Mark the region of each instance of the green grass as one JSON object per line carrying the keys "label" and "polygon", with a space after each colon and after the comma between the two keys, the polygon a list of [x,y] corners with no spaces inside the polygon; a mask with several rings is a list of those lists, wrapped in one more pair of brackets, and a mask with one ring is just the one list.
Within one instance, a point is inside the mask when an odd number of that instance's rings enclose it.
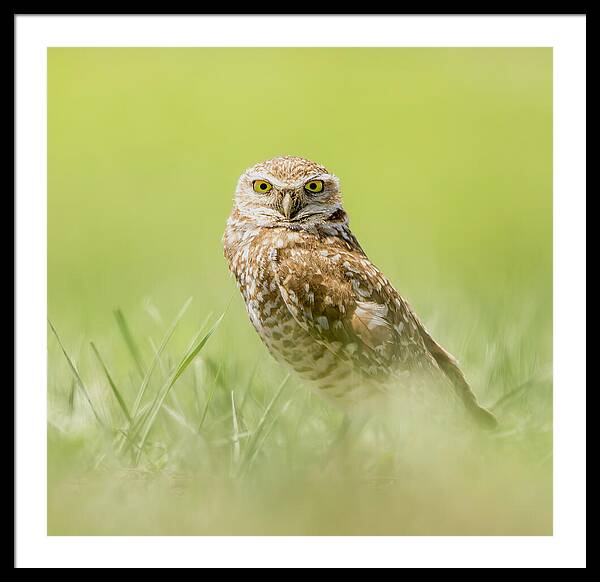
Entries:
{"label": "green grass", "polygon": [[[546,535],[552,533],[552,52],[548,49],[49,49],[48,101],[48,532],[54,535],[285,534]],[[340,177],[352,227],[368,254],[414,307],[436,339],[457,357],[482,402],[496,411],[502,425],[496,433],[482,433],[466,423],[452,394],[399,394],[381,409],[363,413],[347,428],[341,415],[270,358],[251,326],[222,256],[220,239],[238,175],[255,161],[283,153],[301,154],[322,162]]]}
{"label": "green grass", "polygon": [[[242,364],[234,354],[211,348],[213,327],[186,349],[187,338],[179,332],[160,354],[149,382],[138,377],[136,362],[120,340],[118,327],[103,342],[103,363],[99,363],[92,348],[81,351],[77,376],[56,340],[50,342],[51,369],[49,412],[49,531],[53,534],[432,534],[551,534],[551,473],[552,469],[551,386],[550,373],[531,346],[536,329],[525,323],[501,335],[490,320],[480,334],[493,333],[497,344],[468,343],[461,332],[454,343],[462,344],[470,357],[464,364],[485,404],[492,405],[502,424],[499,432],[487,434],[467,424],[451,395],[404,395],[359,421],[339,438],[343,416],[260,354],[257,368]],[[151,337],[156,343],[165,331],[143,313],[131,318],[142,357],[151,358]],[[147,388],[137,413],[128,418],[144,382]],[[118,382],[105,372],[108,365],[118,371]],[[71,378],[79,384],[70,405]]]}

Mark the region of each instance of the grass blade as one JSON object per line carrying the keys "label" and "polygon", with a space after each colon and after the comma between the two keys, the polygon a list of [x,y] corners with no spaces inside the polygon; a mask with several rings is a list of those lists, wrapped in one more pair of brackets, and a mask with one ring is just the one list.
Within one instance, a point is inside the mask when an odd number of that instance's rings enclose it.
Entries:
{"label": "grass blade", "polygon": [[223,368],[223,365],[221,361],[218,368],[210,391],[208,394],[207,398],[200,421],[198,427],[198,431],[201,430],[208,415],[209,408],[214,394],[219,383],[220,375]]}
{"label": "grass blade", "polygon": [[218,319],[212,327],[204,336],[196,346],[197,347],[192,348],[188,354],[179,365],[175,373],[174,378],[175,382],[187,368],[201,350],[217,328],[224,316],[223,313]]}
{"label": "grass blade", "polygon": [[128,421],[131,422],[132,419],[126,404],[123,398],[113,380],[101,356],[94,343],[90,342],[91,347],[98,360],[100,364],[103,369],[113,393],[121,409],[125,415]]}
{"label": "grass blade", "polygon": [[240,414],[244,410],[246,403],[251,391],[252,385],[256,372],[258,368],[258,359],[254,364],[247,381],[242,400],[241,404],[239,407]]}
{"label": "grass blade", "polygon": [[497,400],[494,404],[490,406],[490,411],[495,411],[501,408],[526,390],[533,387],[537,384],[547,381],[552,377],[547,372],[531,378],[521,384]]}
{"label": "grass blade", "polygon": [[241,473],[247,469],[251,460],[253,459],[258,443],[267,421],[275,405],[280,398],[291,375],[288,373],[284,378],[272,399],[267,406],[254,432],[247,449],[243,464],[239,473]]}
{"label": "grass blade", "polygon": [[74,406],[75,390],[77,383],[74,378],[73,380],[72,378],[71,383],[68,395],[68,409],[71,414],[74,412]]}
{"label": "grass blade", "polygon": [[[263,430],[263,436],[262,438],[255,448],[253,453],[251,457],[248,461],[248,469],[251,468],[261,449],[264,444],[268,439],[270,435],[275,427],[277,423],[277,418],[274,418],[270,423],[267,429]],[[292,401],[292,399],[290,399],[281,407],[280,414],[284,414]]]}
{"label": "grass blade", "polygon": [[137,345],[134,340],[124,315],[120,309],[116,309],[113,313],[120,331],[139,372],[141,377],[145,378],[145,371],[141,355]]}
{"label": "grass blade", "polygon": [[239,429],[239,425],[237,415],[235,403],[235,397],[233,389],[231,393],[232,421],[233,427],[232,457],[232,475],[239,463],[240,455]]}
{"label": "grass blade", "polygon": [[117,429],[117,433],[127,442],[133,447],[136,448],[139,446],[134,442],[130,441],[127,432],[122,429]]}
{"label": "grass blade", "polygon": [[153,426],[166,397],[173,386],[204,346],[217,328],[225,315],[222,314],[208,332],[202,338],[182,359],[174,372],[158,393],[152,405],[142,434],[139,451],[136,458],[136,463],[138,462],[146,440]]}
{"label": "grass blade", "polygon": [[104,421],[102,420],[92,402],[89,392],[82,379],[74,363],[68,354],[55,328],[50,320],[48,320],[49,325],[58,342],[59,345],[76,379],[78,384],[83,392],[96,419],[101,426],[105,427]]}
{"label": "grass blade", "polygon": [[148,385],[152,374],[158,363],[163,352],[174,333],[179,322],[187,310],[193,299],[191,296],[184,304],[166,332],[157,351],[156,352],[150,367],[145,375],[133,405],[132,412],[132,417],[135,418],[137,414],[139,407]]}
{"label": "grass blade", "polygon": [[179,412],[175,410],[166,404],[163,404],[163,408],[167,414],[183,427],[194,434],[197,434],[194,426],[190,424],[184,416]]}
{"label": "grass blade", "polygon": [[125,448],[125,452],[133,445],[135,444],[135,438],[143,425],[151,408],[150,404],[141,407],[138,417],[133,419],[128,430],[125,432],[126,438],[121,440],[120,444],[117,450],[117,454],[120,454]]}

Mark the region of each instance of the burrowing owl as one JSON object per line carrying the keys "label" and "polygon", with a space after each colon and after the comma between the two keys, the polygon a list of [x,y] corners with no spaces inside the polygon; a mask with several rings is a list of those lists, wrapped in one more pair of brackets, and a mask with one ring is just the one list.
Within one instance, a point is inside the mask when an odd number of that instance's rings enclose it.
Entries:
{"label": "burrowing owl", "polygon": [[495,426],[495,417],[479,405],[455,359],[434,340],[416,315],[387,279],[370,261],[350,229],[347,215],[342,205],[338,178],[320,165],[304,158],[285,156],[258,163],[242,174],[237,185],[233,207],[223,238],[225,256],[245,301],[251,322],[272,354],[314,385],[322,395],[344,404],[354,403],[380,391],[394,377],[406,383],[436,380],[451,384],[475,419],[487,426]]}

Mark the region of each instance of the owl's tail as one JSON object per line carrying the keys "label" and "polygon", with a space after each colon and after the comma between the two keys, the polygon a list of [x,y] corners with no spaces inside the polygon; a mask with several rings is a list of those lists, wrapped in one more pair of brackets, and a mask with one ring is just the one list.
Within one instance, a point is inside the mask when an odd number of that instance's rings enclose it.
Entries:
{"label": "owl's tail", "polygon": [[479,404],[475,395],[460,369],[452,357],[446,358],[432,354],[440,367],[452,383],[455,391],[464,404],[466,409],[477,423],[483,428],[491,430],[497,428],[498,422],[494,414]]}
{"label": "owl's tail", "polygon": [[429,351],[436,361],[438,365],[451,382],[456,393],[462,401],[466,409],[474,420],[483,428],[490,430],[497,428],[498,422],[494,414],[479,404],[476,396],[468,383],[455,358],[437,343],[421,325],[420,333]]}

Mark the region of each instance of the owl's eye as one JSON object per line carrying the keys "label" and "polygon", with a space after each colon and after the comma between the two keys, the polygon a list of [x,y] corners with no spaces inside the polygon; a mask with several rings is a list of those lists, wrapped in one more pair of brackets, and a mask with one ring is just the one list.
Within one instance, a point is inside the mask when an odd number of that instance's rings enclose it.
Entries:
{"label": "owl's eye", "polygon": [[324,182],[321,180],[309,180],[304,186],[304,187],[308,192],[313,193],[321,193],[324,187]]}
{"label": "owl's eye", "polygon": [[262,193],[266,193],[270,191],[273,187],[270,183],[264,180],[255,180],[253,183],[253,188],[255,192]]}

